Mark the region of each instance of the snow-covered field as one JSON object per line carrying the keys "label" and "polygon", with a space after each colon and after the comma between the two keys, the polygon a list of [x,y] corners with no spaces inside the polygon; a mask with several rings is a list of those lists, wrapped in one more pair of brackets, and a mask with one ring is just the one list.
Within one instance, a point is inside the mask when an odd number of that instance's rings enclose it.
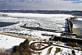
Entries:
{"label": "snow-covered field", "polygon": [[25,39],[13,37],[5,35],[0,35],[0,48],[9,49],[15,46],[21,44],[19,43],[24,42]]}
{"label": "snow-covered field", "polygon": [[[66,14],[40,14],[26,13],[0,13],[0,22],[10,22],[11,23],[12,22],[17,24],[15,24],[2,27],[0,27],[0,32],[10,32],[21,33],[30,35],[40,37],[46,39],[46,37],[44,37],[40,34],[42,33],[53,34],[59,36],[62,34],[60,33],[54,33],[45,31],[31,30],[20,27],[21,25],[22,27],[25,23],[27,27],[38,27],[46,29],[56,30],[62,32],[60,31],[64,31],[65,21],[66,18],[73,17],[72,15]],[[3,15],[7,15],[8,16],[3,16]]]}
{"label": "snow-covered field", "polygon": [[[44,37],[40,35],[42,34],[40,33],[46,33],[50,34],[48,33],[56,35],[57,34],[59,37],[61,33],[57,33],[59,34],[55,33],[44,31],[31,30],[20,27],[20,26],[24,26],[22,25],[26,24],[26,26],[31,27],[40,27],[41,28],[55,30],[60,31],[64,31],[65,20],[68,16],[69,17],[73,15],[68,15],[64,14],[60,15],[62,14],[54,14],[56,15],[52,14],[51,15],[45,14],[47,15],[43,14],[36,14],[26,13],[28,14],[24,13],[26,14],[22,13],[17,13],[19,14],[13,13],[14,14],[10,13],[4,13],[9,15],[7,17],[1,16],[0,21],[1,22],[13,22],[17,24],[15,24],[3,27],[0,27],[0,32],[10,32],[21,33],[30,35],[34,36],[38,36],[42,38]],[[0,14],[4,14],[2,13],[0,13]],[[46,37],[43,38],[46,39]]]}
{"label": "snow-covered field", "polygon": [[[41,55],[70,55],[68,54],[72,55],[72,50],[74,50],[75,51],[75,55],[81,55],[82,53],[82,51],[80,51],[72,49],[66,48],[55,46],[51,46],[47,48],[42,51]],[[59,48],[60,50],[60,51],[56,53],[56,48]],[[51,47],[51,51],[50,49]],[[50,51],[50,52],[49,53],[49,51]]]}
{"label": "snow-covered field", "polygon": [[[41,28],[55,30],[60,31],[64,31],[65,21],[65,19],[71,16],[73,15],[58,14],[60,15],[58,17],[57,13],[54,17],[54,15],[51,15],[51,16],[47,14],[48,15],[41,14],[43,15],[37,14],[25,14],[27,13],[23,14],[19,13],[17,14],[15,13],[11,14],[13,13],[9,13],[7,17],[1,16],[0,17],[0,22],[13,22],[17,24],[15,24],[3,27],[0,27],[0,32],[10,32],[21,33],[30,35],[36,38],[37,37],[38,38],[45,39],[49,39],[50,37],[40,35],[45,33],[48,34],[52,34],[58,36],[62,35],[60,34],[62,33],[56,33],[44,31],[33,30],[27,29],[21,27],[19,26],[24,26],[22,25],[26,24],[26,26],[31,27],[40,27]],[[14,46],[19,45],[22,41],[23,43],[25,39],[18,38],[10,36],[2,35],[0,35],[0,48],[3,48],[8,49],[13,47]],[[64,47],[53,46],[53,45],[49,47],[43,50],[42,49],[41,55],[54,55],[56,50],[56,48],[61,48],[61,51],[56,54],[57,55],[68,55],[69,52],[70,54],[71,55],[72,55],[72,52],[70,52],[74,49],[62,48]],[[81,51],[75,50],[74,50],[76,55],[81,55],[82,53]],[[51,52],[48,54],[49,51],[48,51],[52,46]]]}
{"label": "snow-covered field", "polygon": [[[76,55],[81,55],[82,53],[82,51],[76,50],[72,48],[66,48],[53,45],[52,45],[50,46],[49,47],[44,49],[41,51],[40,50],[41,54],[39,55],[55,55],[53,54],[58,55],[68,55],[68,54],[72,55],[73,54],[72,51],[73,49]],[[4,35],[0,35],[0,48],[9,49],[20,44],[20,43],[24,42],[25,39],[18,38]],[[56,54],[57,48],[60,49]],[[32,54],[34,55],[38,54],[36,53],[37,54]],[[37,52],[38,52],[38,51],[37,50]]]}
{"label": "snow-covered field", "polygon": [[[47,14],[47,15],[43,14],[40,15],[40,14],[21,14],[21,13],[16,14],[16,13],[8,13],[9,16],[8,17],[4,17],[2,16],[0,17],[0,22],[17,22],[17,24],[11,25],[10,26],[2,27],[0,28],[0,31],[5,31],[6,29],[21,29],[21,28],[19,28],[20,25],[24,25],[24,24],[27,24],[27,26],[37,27],[37,26],[42,28],[45,28],[45,29],[60,30],[60,31],[63,31],[64,28],[63,28],[64,27],[65,20],[67,17],[70,17],[71,15],[66,15],[66,14],[63,14],[61,15],[61,14],[56,14],[54,15],[54,14],[50,15]],[[17,18],[17,17],[20,17],[20,18]],[[11,27],[11,28],[8,28]],[[2,14],[2,13],[1,13]],[[22,17],[22,18],[21,18]],[[10,30],[9,31],[10,31]]]}

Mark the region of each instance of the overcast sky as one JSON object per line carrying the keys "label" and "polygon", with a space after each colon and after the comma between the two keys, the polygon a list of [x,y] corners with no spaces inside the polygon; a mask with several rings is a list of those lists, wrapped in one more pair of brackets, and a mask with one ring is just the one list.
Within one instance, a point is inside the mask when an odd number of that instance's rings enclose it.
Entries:
{"label": "overcast sky", "polygon": [[18,9],[31,10],[81,10],[82,12],[82,0],[0,0],[0,9]]}

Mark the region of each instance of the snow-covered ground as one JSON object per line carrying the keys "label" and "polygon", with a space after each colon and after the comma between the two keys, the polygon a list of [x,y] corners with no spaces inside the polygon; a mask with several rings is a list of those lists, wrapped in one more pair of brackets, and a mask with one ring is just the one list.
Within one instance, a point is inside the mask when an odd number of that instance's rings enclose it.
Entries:
{"label": "snow-covered ground", "polygon": [[72,15],[66,14],[39,14],[25,13],[0,13],[1,14],[5,14],[9,15],[6,17],[0,16],[0,22],[19,22],[17,24],[11,25],[12,28],[9,28],[10,26],[2,27],[1,26],[0,31],[4,31],[3,30],[5,31],[5,29],[17,29],[15,30],[22,29],[17,27],[25,24],[27,24],[27,26],[35,27],[39,27],[47,29],[55,30],[64,31],[65,19],[70,17],[74,17]]}
{"label": "snow-covered ground", "polygon": [[25,39],[18,38],[5,35],[0,35],[0,48],[9,49],[17,45],[19,45],[22,41],[23,43]]}
{"label": "snow-covered ground", "polygon": [[[53,45],[55,44],[53,44],[50,46],[46,48],[45,46],[47,45],[43,44],[40,46],[41,47],[40,48],[44,46],[44,48],[45,49],[36,51],[34,49],[34,53],[35,52],[37,53],[32,55],[39,55],[38,51],[39,53],[40,51],[40,55],[73,55],[74,52],[75,54],[76,55],[81,55],[82,53],[82,51],[78,50],[75,49],[71,47],[67,47],[64,45],[66,44],[62,43],[58,43],[58,44]],[[39,45],[35,44],[36,45],[38,45],[34,47],[39,48],[39,47],[36,47]],[[64,47],[60,47],[62,46],[60,45],[65,46],[66,47]],[[54,43],[56,43],[55,41]],[[60,46],[57,46],[58,45]]]}
{"label": "snow-covered ground", "polygon": [[[80,51],[72,49],[66,48],[55,46],[51,46],[47,48],[42,51],[41,55],[70,55],[68,54],[72,55],[72,50],[76,51],[75,52],[75,55],[81,55],[82,53],[82,51]],[[56,48],[59,48],[60,50],[57,54],[56,52]],[[48,49],[53,48],[50,50]],[[50,52],[50,53],[47,52],[51,51]]]}
{"label": "snow-covered ground", "polygon": [[[40,34],[52,34],[58,36],[62,35],[60,34],[62,33],[56,33],[44,31],[33,30],[27,29],[26,29],[19,26],[24,26],[22,25],[26,24],[26,26],[31,27],[40,27],[41,28],[55,30],[60,31],[64,31],[65,21],[65,19],[73,15],[64,15],[66,16],[65,18],[63,13],[63,15],[59,14],[60,17],[58,17],[58,15],[53,16],[55,15],[50,15],[46,14],[48,15],[41,14],[43,15],[37,14],[25,14],[27,13],[23,14],[19,13],[20,14],[12,13],[14,14],[10,13],[9,12],[8,17],[6,17],[0,16],[0,22],[17,22],[17,24],[9,25],[11,26],[0,27],[0,32],[10,32],[21,33],[30,35],[34,37],[35,39],[36,37],[39,38],[48,40],[50,37],[48,36],[43,36]],[[18,38],[10,36],[2,35],[0,35],[0,48],[4,48],[7,49],[11,48],[16,45],[19,45],[22,41],[23,43],[25,39]],[[73,55],[71,53],[72,49],[65,48],[56,46],[53,46],[53,45],[43,50],[42,51],[41,55],[50,55],[54,55],[56,50],[56,48],[61,48],[61,51],[55,54],[57,55],[63,55],[61,54],[66,55],[66,54],[69,55],[66,53],[70,53],[70,55]],[[81,55],[82,53],[81,51],[75,50],[74,50],[76,55]],[[48,54],[49,50],[48,52],[49,48],[51,48],[52,46],[51,52]],[[21,18],[18,18],[19,17]]]}
{"label": "snow-covered ground", "polygon": [[23,26],[25,23],[27,27],[38,27],[46,29],[56,30],[62,32],[60,31],[64,31],[65,21],[65,19],[69,17],[74,17],[72,15],[64,14],[49,14],[51,15],[47,14],[39,14],[25,13],[0,13],[1,14],[7,14],[8,16],[7,17],[1,16],[0,17],[0,22],[15,22],[18,24],[9,25],[11,26],[0,27],[0,32],[10,32],[21,33],[30,35],[40,37],[44,39],[47,39],[46,35],[45,37],[40,34],[42,34],[46,33],[49,34],[53,34],[57,36],[60,36],[62,34],[60,33],[56,33],[44,31],[32,30],[26,29],[19,26]]}
{"label": "snow-covered ground", "polygon": [[[43,49],[41,52],[40,50],[41,54],[39,55],[55,55],[53,54],[60,55],[68,55],[68,54],[72,55],[72,50],[74,50],[76,55],[81,55],[82,53],[82,51],[76,50],[72,48],[66,48],[53,45],[49,46],[50,47]],[[19,45],[22,41],[23,43],[25,39],[17,38],[9,36],[4,35],[0,35],[0,48],[9,49],[13,47],[14,46]],[[56,53],[56,49],[59,48],[60,49],[59,52]],[[51,51],[50,49],[51,47]],[[37,50],[37,52],[38,52],[38,51]],[[34,54],[33,53],[33,55],[34,55]]]}

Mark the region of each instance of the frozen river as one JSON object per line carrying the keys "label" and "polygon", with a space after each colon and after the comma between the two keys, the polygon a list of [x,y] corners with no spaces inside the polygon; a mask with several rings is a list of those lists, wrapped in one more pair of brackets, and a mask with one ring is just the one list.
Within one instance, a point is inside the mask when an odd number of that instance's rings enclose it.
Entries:
{"label": "frozen river", "polygon": [[[20,29],[16,27],[26,24],[26,26],[31,27],[38,27],[46,29],[56,30],[63,31],[64,27],[63,29],[65,22],[65,18],[61,17],[51,17],[53,18],[43,17],[44,18],[40,17],[30,17],[22,18],[18,18],[14,17],[16,18],[10,17],[0,17],[0,22],[4,22],[2,23],[0,23],[1,25],[0,24],[1,29],[5,28],[3,29],[7,28],[8,29],[11,25],[12,27],[11,26],[12,30],[14,28]],[[17,24],[15,23],[18,22]],[[9,27],[9,25],[10,25],[10,26]]]}

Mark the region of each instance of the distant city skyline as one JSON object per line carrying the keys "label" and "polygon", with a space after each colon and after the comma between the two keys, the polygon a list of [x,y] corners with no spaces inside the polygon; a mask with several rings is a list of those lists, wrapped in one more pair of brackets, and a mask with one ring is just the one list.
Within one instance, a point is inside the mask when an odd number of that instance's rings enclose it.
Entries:
{"label": "distant city skyline", "polygon": [[0,0],[0,10],[6,9],[11,10],[15,10],[13,9],[18,10],[20,10],[18,9],[23,10],[78,10],[82,11],[82,0]]}

